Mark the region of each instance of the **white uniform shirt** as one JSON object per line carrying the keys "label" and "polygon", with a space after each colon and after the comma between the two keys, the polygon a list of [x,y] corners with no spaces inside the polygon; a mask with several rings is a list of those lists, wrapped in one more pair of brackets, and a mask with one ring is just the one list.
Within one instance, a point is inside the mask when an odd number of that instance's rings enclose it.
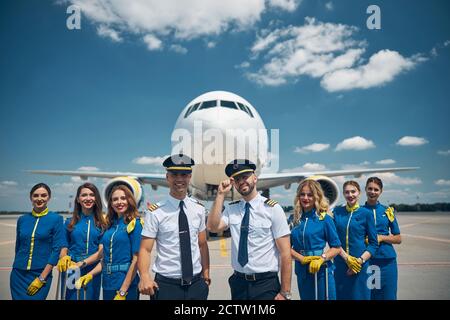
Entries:
{"label": "white uniform shirt", "polygon": [[[168,199],[161,204],[156,210],[152,211],[146,210],[144,226],[142,232],[142,236],[156,239],[156,257],[152,269],[153,273],[158,273],[166,277],[173,278],[182,278],[181,263],[181,258],[179,240],[179,230],[178,221],[180,200],[176,199],[169,195]],[[205,219],[206,209],[194,199],[187,197],[183,200],[185,205],[184,210],[188,220],[189,226],[193,267],[193,274],[195,275],[201,272],[202,268],[198,240],[198,233],[205,230]]]}
{"label": "white uniform shirt", "polygon": [[250,201],[250,212],[248,242],[248,262],[243,268],[238,261],[238,253],[241,223],[245,212],[245,201],[241,199],[239,202],[230,203],[226,206],[221,218],[224,223],[230,227],[232,240],[231,263],[234,270],[243,273],[258,273],[271,271],[275,272],[279,272],[279,252],[274,240],[290,234],[290,231],[283,208],[278,204],[272,207],[264,203],[267,199],[259,194]]}

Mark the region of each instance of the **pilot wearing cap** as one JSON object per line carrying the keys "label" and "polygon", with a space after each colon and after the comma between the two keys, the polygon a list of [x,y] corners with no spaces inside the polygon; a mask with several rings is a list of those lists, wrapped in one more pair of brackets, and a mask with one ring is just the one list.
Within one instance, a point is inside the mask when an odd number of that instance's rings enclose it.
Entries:
{"label": "pilot wearing cap", "polygon": [[[232,251],[231,262],[234,272],[228,280],[231,290],[231,299],[236,300],[269,300],[274,299],[278,300],[291,299],[290,287],[291,283],[291,277],[290,232],[283,209],[276,201],[261,196],[256,189],[257,177],[255,173],[256,165],[250,161],[237,159],[226,165],[225,172],[229,179],[222,181],[219,186],[216,198],[208,218],[208,229],[213,232],[219,232],[229,227],[231,231],[232,243]],[[222,212],[225,197],[227,193],[231,191],[232,187],[241,195],[242,199],[228,204]],[[281,269],[281,285],[278,277],[279,265]]]}
{"label": "pilot wearing cap", "polygon": [[[162,164],[167,169],[166,177],[170,192],[166,200],[158,204],[149,205],[146,212],[138,263],[138,267],[141,278],[139,289],[142,294],[150,295],[153,300],[206,300],[209,292],[210,279],[209,274],[209,251],[207,243],[205,220],[206,210],[204,206],[195,199],[188,196],[188,188],[191,177],[192,167],[195,163],[191,158],[182,154],[169,156]],[[150,254],[156,241],[156,257],[152,269],[155,276],[153,280],[150,275],[149,270],[151,262]]]}

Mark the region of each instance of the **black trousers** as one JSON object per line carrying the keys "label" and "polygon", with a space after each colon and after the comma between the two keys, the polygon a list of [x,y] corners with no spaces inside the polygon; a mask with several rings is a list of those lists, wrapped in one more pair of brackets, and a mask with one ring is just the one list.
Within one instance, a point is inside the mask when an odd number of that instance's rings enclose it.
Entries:
{"label": "black trousers", "polygon": [[231,300],[273,300],[280,291],[281,288],[278,276],[275,272],[272,276],[266,278],[253,280],[247,280],[239,276],[234,272],[228,280],[230,286],[231,292]]}
{"label": "black trousers", "polygon": [[150,297],[153,300],[207,300],[209,292],[209,287],[206,283],[202,277],[196,277],[190,285],[186,285],[182,286],[179,280],[167,278],[160,275],[156,274],[155,278],[155,282],[157,283],[159,288],[156,290],[155,295]]}

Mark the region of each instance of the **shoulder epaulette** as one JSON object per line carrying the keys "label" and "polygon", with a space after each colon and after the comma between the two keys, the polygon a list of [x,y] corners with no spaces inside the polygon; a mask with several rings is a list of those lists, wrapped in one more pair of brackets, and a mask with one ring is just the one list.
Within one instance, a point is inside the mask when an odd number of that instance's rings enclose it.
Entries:
{"label": "shoulder epaulette", "polygon": [[392,207],[388,207],[385,211],[385,213],[388,218],[390,222],[393,222],[395,217],[394,212],[394,208]]}
{"label": "shoulder epaulette", "polygon": [[161,206],[158,204],[154,204],[148,203],[147,205],[147,209],[151,212],[152,212],[159,208]]}
{"label": "shoulder epaulette", "polygon": [[127,233],[131,233],[134,230],[136,222],[136,218],[134,218],[128,223],[127,228]]}
{"label": "shoulder epaulette", "polygon": [[319,220],[324,220],[327,214],[327,212],[325,211],[321,211],[323,212],[320,212],[318,216],[319,218]]}
{"label": "shoulder epaulette", "polygon": [[268,199],[264,201],[264,203],[271,207],[274,207],[277,203],[278,205],[278,202],[274,200],[270,199]]}
{"label": "shoulder epaulette", "polygon": [[233,205],[238,203],[241,201],[239,200],[231,202],[230,201],[229,205]]}

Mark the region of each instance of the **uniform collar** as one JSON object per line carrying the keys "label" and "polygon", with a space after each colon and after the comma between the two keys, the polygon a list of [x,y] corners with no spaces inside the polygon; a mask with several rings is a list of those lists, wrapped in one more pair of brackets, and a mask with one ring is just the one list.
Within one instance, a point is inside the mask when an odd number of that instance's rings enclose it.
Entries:
{"label": "uniform collar", "polygon": [[359,203],[356,203],[353,207],[349,207],[347,203],[345,207],[347,209],[345,210],[349,213],[352,213],[356,211],[357,211],[360,206],[359,207]]}
{"label": "uniform collar", "polygon": [[302,217],[308,218],[312,218],[316,216],[316,209],[314,208],[310,210],[311,211],[305,212],[303,213]]}
{"label": "uniform collar", "polygon": [[49,211],[47,207],[46,209],[41,212],[38,213],[34,211],[34,209],[32,210],[32,214],[33,216],[38,218],[43,216],[47,215]]}
{"label": "uniform collar", "polygon": [[79,214],[81,219],[83,220],[84,219],[91,219],[93,214],[93,212],[89,213],[91,214],[86,215],[81,211]]}
{"label": "uniform collar", "polygon": [[[171,205],[176,208],[179,208],[180,202],[181,200],[175,198],[169,194],[168,200]],[[186,206],[186,201],[188,198],[187,194],[186,197],[181,201],[184,201],[184,205]]]}
{"label": "uniform collar", "polygon": [[[262,200],[262,196],[258,193],[253,199],[248,202],[253,210],[254,209],[258,208],[258,207]],[[241,205],[244,209],[245,206],[245,203],[248,203],[243,199],[241,199]]]}

